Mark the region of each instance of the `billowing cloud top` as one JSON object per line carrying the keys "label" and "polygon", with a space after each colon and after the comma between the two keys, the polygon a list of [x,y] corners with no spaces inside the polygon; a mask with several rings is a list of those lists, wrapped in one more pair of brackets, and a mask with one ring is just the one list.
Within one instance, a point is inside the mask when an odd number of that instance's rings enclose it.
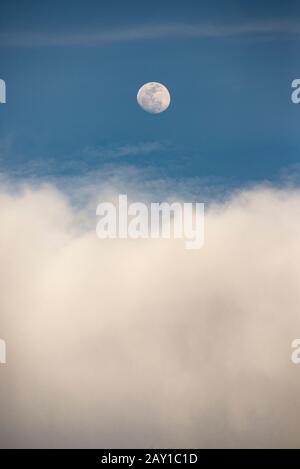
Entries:
{"label": "billowing cloud top", "polygon": [[1,228],[0,234],[1,282],[0,313],[1,337],[6,340],[8,364],[0,368],[1,392],[1,447],[278,447],[299,446],[300,412],[298,404],[300,370],[290,360],[292,339],[300,335],[300,251],[299,244],[300,222],[300,192],[260,188],[237,194],[225,202],[211,205],[206,214],[206,242],[201,251],[186,251],[180,241],[165,240],[123,241],[98,241],[92,218],[91,229],[82,224],[81,214],[71,207],[65,195],[51,186],[38,188],[28,188],[15,195],[3,188],[0,194]]}

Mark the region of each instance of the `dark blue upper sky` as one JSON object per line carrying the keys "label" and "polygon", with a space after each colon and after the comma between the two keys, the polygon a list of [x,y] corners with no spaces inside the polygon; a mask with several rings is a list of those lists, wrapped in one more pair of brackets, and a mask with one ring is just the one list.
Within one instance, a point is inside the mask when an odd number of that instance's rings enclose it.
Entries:
{"label": "dark blue upper sky", "polygon": [[[0,77],[7,83],[7,104],[0,106],[0,171],[22,174],[80,174],[110,164],[157,168],[163,174],[174,177],[219,177],[241,183],[276,178],[283,169],[298,163],[300,145],[298,134],[300,107],[291,103],[291,80],[300,77],[300,5],[298,1],[255,0],[197,1],[97,1],[2,2],[0,8]],[[137,89],[147,81],[159,81],[168,87],[172,100],[170,108],[160,115],[147,114],[137,106],[136,97]]]}

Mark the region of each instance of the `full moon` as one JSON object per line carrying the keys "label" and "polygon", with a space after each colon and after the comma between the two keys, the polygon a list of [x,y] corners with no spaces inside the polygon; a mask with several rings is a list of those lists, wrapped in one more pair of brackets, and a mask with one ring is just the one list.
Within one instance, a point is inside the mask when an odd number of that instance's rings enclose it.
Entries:
{"label": "full moon", "polygon": [[171,98],[168,89],[163,85],[159,83],[155,82],[150,82],[143,85],[139,90],[137,96],[137,100],[142,109],[150,113],[156,114],[165,111],[169,106]]}

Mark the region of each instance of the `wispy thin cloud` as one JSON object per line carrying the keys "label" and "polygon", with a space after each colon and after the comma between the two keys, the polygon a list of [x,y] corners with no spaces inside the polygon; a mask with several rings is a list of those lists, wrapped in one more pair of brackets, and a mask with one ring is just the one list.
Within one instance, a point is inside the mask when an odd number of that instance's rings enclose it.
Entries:
{"label": "wispy thin cloud", "polygon": [[142,142],[135,144],[126,144],[118,146],[112,148],[100,147],[86,147],[83,152],[85,156],[96,157],[106,159],[120,158],[131,157],[136,157],[153,153],[158,151],[162,151],[165,147],[162,143],[158,142]]}
{"label": "wispy thin cloud", "polygon": [[194,24],[174,23],[155,25],[143,25],[133,26],[126,28],[112,28],[108,30],[89,32],[66,33],[60,34],[49,32],[28,32],[2,33],[0,36],[0,47],[28,47],[87,46],[100,45],[119,42],[126,42],[146,40],[153,40],[163,38],[175,37],[198,38],[207,38],[228,37],[241,35],[266,34],[300,34],[300,23],[287,20],[269,20],[267,21],[257,21],[232,24]]}

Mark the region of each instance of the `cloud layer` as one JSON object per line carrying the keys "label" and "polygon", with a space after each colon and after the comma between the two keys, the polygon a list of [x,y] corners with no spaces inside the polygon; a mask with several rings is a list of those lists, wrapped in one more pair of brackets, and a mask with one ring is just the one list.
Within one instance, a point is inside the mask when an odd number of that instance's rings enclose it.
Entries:
{"label": "cloud layer", "polygon": [[21,32],[7,33],[3,32],[0,36],[0,47],[55,47],[62,46],[66,47],[79,45],[84,46],[102,45],[114,43],[161,39],[162,38],[220,38],[244,35],[275,34],[300,34],[300,26],[297,21],[270,19],[270,20],[246,22],[241,22],[234,24],[200,24],[176,23],[154,24],[135,25],[125,28],[112,28],[108,30],[96,31],[93,32],[87,31],[72,33],[54,34],[50,32]]}
{"label": "cloud layer", "polygon": [[[0,447],[294,447],[300,445],[300,413],[299,398],[300,368],[290,362],[291,341],[300,335],[300,192],[296,190],[278,190],[274,188],[258,188],[236,194],[221,203],[211,204],[206,214],[206,242],[201,251],[186,251],[182,241],[101,241],[96,238],[94,214],[88,223],[62,192],[47,185],[12,193],[3,187],[0,193],[1,230],[0,235],[0,337],[6,340],[8,364],[0,368],[1,395],[0,406]],[[106,200],[107,191],[100,188],[97,201]]]}

